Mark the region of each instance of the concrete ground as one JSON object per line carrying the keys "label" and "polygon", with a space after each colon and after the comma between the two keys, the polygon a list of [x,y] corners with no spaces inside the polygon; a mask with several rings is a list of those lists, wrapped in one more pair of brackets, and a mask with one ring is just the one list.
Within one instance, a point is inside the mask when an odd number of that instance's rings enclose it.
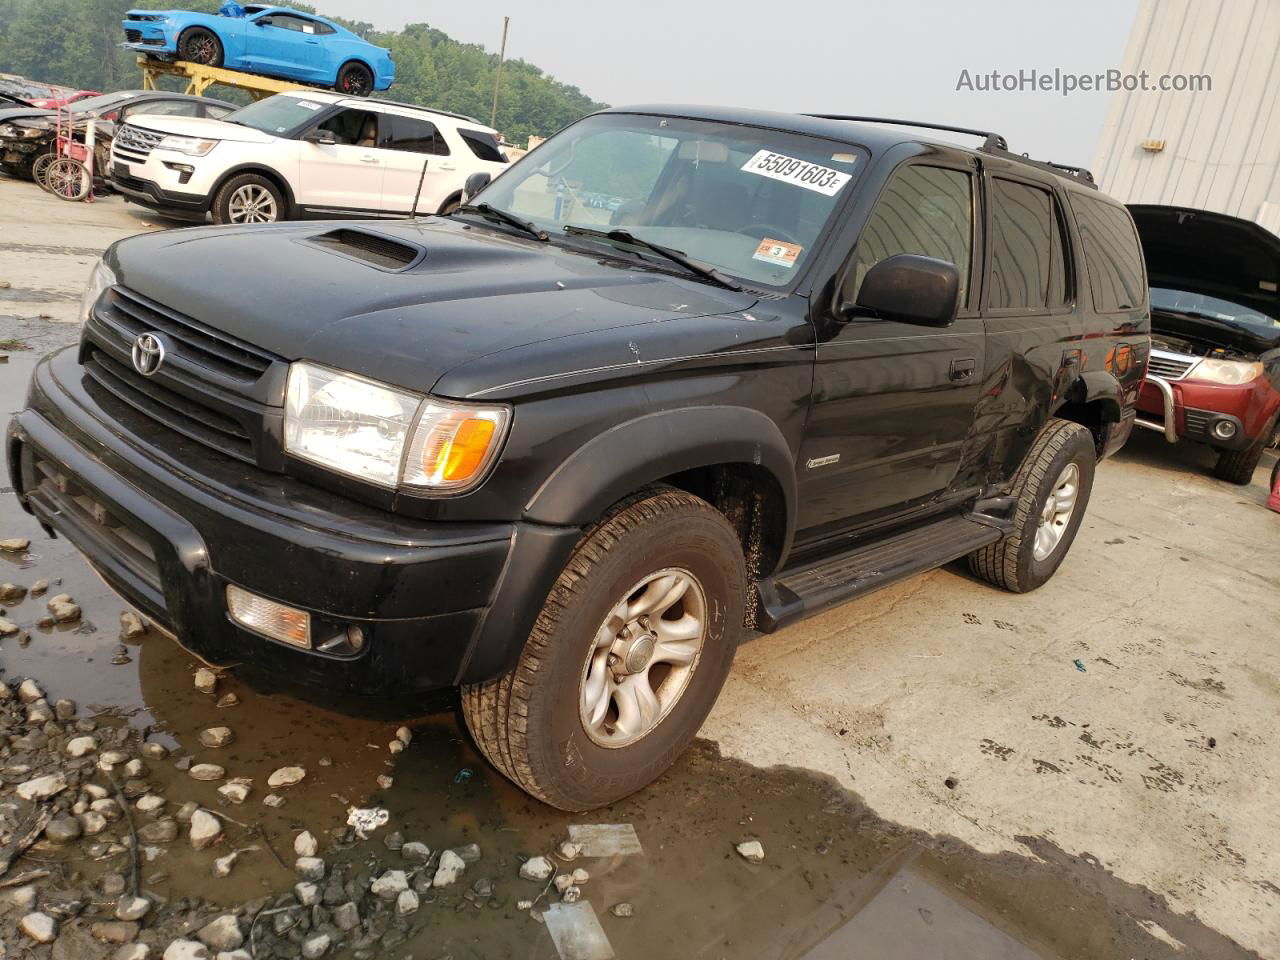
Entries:
{"label": "concrete ground", "polygon": [[[1133,914],[1152,937],[1178,950],[1182,925],[1197,922],[1261,956],[1280,957],[1280,751],[1275,727],[1280,713],[1280,516],[1264,509],[1270,454],[1248,488],[1213,480],[1210,455],[1195,447],[1170,447],[1156,434],[1140,434],[1099,471],[1089,512],[1069,557],[1053,582],[1031,595],[1011,595],[986,586],[955,564],[745,645],[720,701],[703,731],[725,757],[761,768],[791,767],[826,775],[857,795],[878,817],[926,835],[954,838],[984,854],[1014,853],[1033,862],[1066,862],[1169,908],[1163,925]],[[26,184],[0,179],[0,282],[0,342],[15,337],[41,352],[75,339],[76,300],[92,261],[109,241],[163,224],[114,198],[90,206],[59,201]],[[0,535],[17,507],[0,497]],[[1184,956],[1211,955],[1187,946]]]}

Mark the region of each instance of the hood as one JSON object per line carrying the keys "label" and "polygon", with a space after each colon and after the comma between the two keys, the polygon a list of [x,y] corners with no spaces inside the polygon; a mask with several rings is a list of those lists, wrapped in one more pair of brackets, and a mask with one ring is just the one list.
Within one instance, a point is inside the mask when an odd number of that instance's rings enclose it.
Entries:
{"label": "hood", "polygon": [[129,114],[126,122],[131,125],[163,133],[247,143],[270,143],[279,138],[249,127],[216,119],[141,114]]}
{"label": "hood", "polygon": [[[495,384],[509,382],[523,346],[633,326],[659,324],[679,318],[747,310],[755,297],[666,274],[607,263],[586,255],[446,219],[432,220],[290,224],[242,228],[199,228],[138,236],[118,243],[106,255],[121,284],[165,306],[289,360],[306,359],[427,393],[446,372],[480,358],[512,350],[510,364],[488,362],[485,369]],[[386,262],[388,244],[410,264],[384,269],[368,261]],[[470,377],[469,388],[483,388]]]}
{"label": "hood", "polygon": [[55,110],[43,109],[32,106],[12,106],[0,108],[0,123],[6,123],[21,119],[36,117],[51,117],[55,115]]}

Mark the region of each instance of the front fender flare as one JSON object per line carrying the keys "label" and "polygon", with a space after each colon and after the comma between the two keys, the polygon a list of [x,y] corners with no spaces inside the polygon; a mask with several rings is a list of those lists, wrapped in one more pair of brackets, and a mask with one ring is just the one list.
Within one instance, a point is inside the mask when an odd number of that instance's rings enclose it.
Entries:
{"label": "front fender flare", "polygon": [[777,480],[785,498],[787,540],[788,544],[795,526],[796,502],[795,456],[775,421],[759,411],[734,406],[702,406],[655,412],[620,423],[586,443],[558,466],[526,503],[523,514],[528,521],[556,526],[583,526],[597,520],[612,504],[651,483],[690,469],[743,462],[764,468]]}

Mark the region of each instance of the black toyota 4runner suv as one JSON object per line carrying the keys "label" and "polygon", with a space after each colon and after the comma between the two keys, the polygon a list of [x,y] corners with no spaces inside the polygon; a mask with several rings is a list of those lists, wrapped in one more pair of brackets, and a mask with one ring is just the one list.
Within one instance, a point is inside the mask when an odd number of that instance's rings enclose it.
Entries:
{"label": "black toyota 4runner suv", "polygon": [[606,804],[650,783],[689,744],[722,688],[744,627],[772,631],[814,612],[964,556],[981,578],[1020,593],[1041,586],[1061,564],[1084,516],[1097,464],[1128,437],[1149,351],[1149,311],[1142,257],[1129,213],[1095,189],[1086,172],[1015,157],[994,134],[977,150],[919,138],[901,126],[744,110],[652,107],[603,111],[572,125],[473,195],[455,216],[405,221],[196,228],[136,237],[113,245],[91,275],[80,344],[42,362],[6,441],[16,494],[46,527],[69,538],[120,593],[199,656],[366,694],[460,685],[464,715],[479,747],[506,776],[544,802],[574,811]]}

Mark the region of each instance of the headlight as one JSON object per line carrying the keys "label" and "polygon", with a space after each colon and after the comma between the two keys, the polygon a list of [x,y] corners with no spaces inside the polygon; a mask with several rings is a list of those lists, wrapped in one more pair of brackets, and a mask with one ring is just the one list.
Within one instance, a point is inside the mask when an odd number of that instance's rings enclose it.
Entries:
{"label": "headlight", "polygon": [[205,139],[176,135],[167,135],[157,145],[156,149],[162,149],[194,156],[205,156],[220,142],[215,139]]}
{"label": "headlight", "polygon": [[95,265],[82,295],[80,306],[79,318],[82,326],[87,322],[93,306],[102,294],[118,281],[113,273],[106,265],[104,261],[100,260]]}
{"label": "headlight", "polygon": [[285,447],[289,453],[328,468],[384,487],[411,486],[429,490],[458,491],[479,482],[499,452],[511,415],[506,407],[459,405],[410,393],[355,375],[299,361],[290,367],[286,396]]}
{"label": "headlight", "polygon": [[1213,359],[1203,359],[1194,368],[1187,379],[1226,385],[1241,385],[1251,382],[1263,373],[1263,364],[1255,361],[1244,361]]}
{"label": "headlight", "polygon": [[48,129],[39,127],[35,128],[29,127],[23,127],[18,131],[21,138],[32,138],[42,136],[48,134]]}
{"label": "headlight", "polygon": [[0,124],[0,137],[16,136],[17,131],[13,124]]}

